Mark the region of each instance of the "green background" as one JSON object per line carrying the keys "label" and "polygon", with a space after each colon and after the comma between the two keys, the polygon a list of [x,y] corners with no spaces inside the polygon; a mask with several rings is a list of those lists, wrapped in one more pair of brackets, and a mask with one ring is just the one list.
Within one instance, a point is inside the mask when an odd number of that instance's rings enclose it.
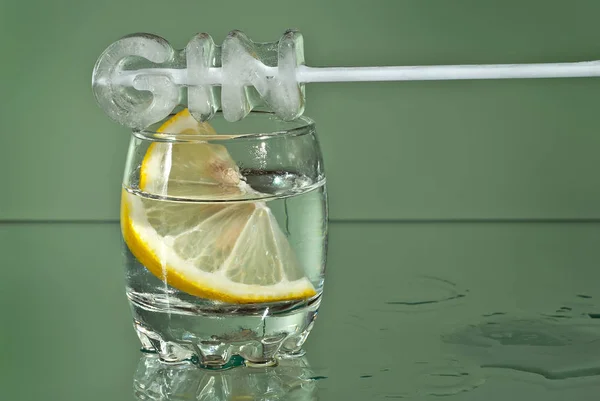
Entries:
{"label": "green background", "polygon": [[[0,44],[4,54],[0,69],[2,140],[0,148],[0,169],[3,173],[0,220],[101,220],[117,218],[119,189],[128,138],[128,130],[110,121],[95,103],[90,89],[91,71],[98,56],[110,43],[129,33],[142,31],[160,34],[179,49],[197,32],[209,32],[219,44],[230,29],[241,29],[256,41],[275,41],[286,28],[295,27],[304,33],[307,64],[316,66],[403,65],[458,63],[511,63],[577,61],[600,59],[599,1],[530,1],[334,0],[218,2],[196,1],[27,1],[4,0],[0,2]],[[600,188],[597,184],[596,169],[600,138],[597,133],[600,78],[494,81],[314,84],[307,87],[308,104],[306,114],[316,120],[326,161],[332,220],[449,219],[576,219],[599,218]]]}
{"label": "green background", "polygon": [[[325,294],[320,316],[305,348],[315,375],[328,377],[318,382],[320,400],[387,400],[395,398],[438,400],[431,392],[461,390],[451,400],[596,400],[600,386],[600,320],[590,318],[600,316],[600,247],[600,187],[597,183],[597,164],[600,79],[574,79],[332,84],[309,84],[306,114],[316,120],[326,162],[332,219]],[[405,65],[459,63],[514,63],[600,60],[600,3],[596,0],[555,1],[533,0],[365,0],[145,1],[0,0],[0,80],[2,139],[0,143],[0,270],[0,305],[4,305],[0,328],[0,399],[20,401],[47,400],[132,401],[132,377],[140,355],[124,292],[118,213],[119,190],[129,133],[108,119],[94,101],[91,91],[91,72],[96,59],[107,46],[125,34],[142,31],[159,34],[181,49],[196,32],[209,32],[219,44],[230,29],[241,29],[256,41],[275,41],[286,28],[297,27],[304,35],[308,66]],[[499,328],[486,339],[490,347],[462,347],[443,340],[450,332],[465,335],[486,324]],[[455,364],[454,357],[475,380],[455,387],[447,370]],[[457,293],[465,296],[444,302],[421,302]],[[546,380],[540,372],[565,375],[572,380]],[[501,365],[521,366],[521,370],[489,368]],[[438,289],[427,277],[450,284]],[[421,372],[425,360],[434,370]],[[443,373],[437,382],[431,373]],[[401,306],[407,300],[418,306]],[[503,341],[514,334],[516,342]]]}

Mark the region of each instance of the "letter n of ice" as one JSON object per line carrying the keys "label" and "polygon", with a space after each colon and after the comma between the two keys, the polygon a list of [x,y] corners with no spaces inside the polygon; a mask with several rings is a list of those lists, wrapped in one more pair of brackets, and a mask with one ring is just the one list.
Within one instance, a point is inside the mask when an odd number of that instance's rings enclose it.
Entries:
{"label": "letter n of ice", "polygon": [[304,85],[297,82],[296,73],[298,65],[304,64],[303,37],[297,30],[288,30],[280,40],[278,46],[278,71],[277,78],[269,81],[270,87],[265,100],[279,117],[284,120],[292,120],[298,118],[304,111],[305,100]]}

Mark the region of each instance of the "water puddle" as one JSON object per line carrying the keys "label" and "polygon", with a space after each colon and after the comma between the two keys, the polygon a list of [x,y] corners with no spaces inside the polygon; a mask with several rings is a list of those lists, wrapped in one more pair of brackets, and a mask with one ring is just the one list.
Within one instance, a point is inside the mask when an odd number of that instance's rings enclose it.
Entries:
{"label": "water puddle", "polygon": [[491,314],[481,322],[455,331],[442,337],[444,342],[458,347],[460,352],[469,356],[479,363],[482,368],[492,368],[507,369],[535,374],[551,380],[557,380],[600,375],[600,324],[588,318],[574,319],[568,315],[575,310],[570,305],[553,315],[544,314],[535,317],[513,318],[509,316]]}

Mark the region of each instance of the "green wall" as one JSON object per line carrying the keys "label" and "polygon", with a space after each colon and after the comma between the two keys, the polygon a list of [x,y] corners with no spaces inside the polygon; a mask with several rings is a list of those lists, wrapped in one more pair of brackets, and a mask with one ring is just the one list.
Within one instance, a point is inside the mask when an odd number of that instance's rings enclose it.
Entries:
{"label": "green wall", "polygon": [[[5,55],[0,65],[1,118],[3,133],[0,149],[0,170],[4,175],[0,199],[0,219],[117,219],[118,194],[128,137],[127,130],[110,121],[95,103],[90,90],[91,71],[97,56],[111,43],[125,34],[141,31],[157,33],[181,48],[194,33],[205,30],[220,42],[230,29],[242,29],[254,40],[275,41],[286,28],[295,27],[304,33],[307,64],[315,66],[549,62],[600,59],[600,1],[530,1],[332,0],[226,2],[188,1],[29,1],[3,0],[0,4],[0,45]],[[600,189],[596,177],[597,154],[600,147],[598,100],[600,79],[551,79],[546,80],[325,84],[309,85],[307,114],[316,120],[326,160],[330,192],[332,219],[443,219],[600,218]]]}

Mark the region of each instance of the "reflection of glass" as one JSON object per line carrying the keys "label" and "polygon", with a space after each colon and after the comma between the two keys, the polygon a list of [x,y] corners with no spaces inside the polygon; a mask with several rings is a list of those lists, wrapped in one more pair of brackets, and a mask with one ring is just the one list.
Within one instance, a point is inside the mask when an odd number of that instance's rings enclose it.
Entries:
{"label": "reflection of glass", "polygon": [[161,359],[170,362],[193,360],[205,367],[223,367],[236,354],[253,364],[272,364],[276,353],[299,354],[317,313],[323,286],[327,232],[327,211],[323,165],[313,121],[304,117],[291,122],[284,122],[267,113],[253,113],[242,121],[233,124],[225,122],[219,113],[209,124],[198,122],[185,109],[159,126],[134,132],[131,141],[123,185],[121,224],[126,247],[127,294],[132,307],[136,329],[145,350],[157,352]]}
{"label": "reflection of glass", "polygon": [[140,360],[134,376],[134,394],[138,400],[171,401],[187,400],[206,401],[247,400],[258,401],[290,400],[303,401],[317,400],[317,384],[310,369],[306,358],[283,359],[277,367],[263,368],[241,368],[228,370],[214,371],[199,369],[194,365],[189,363],[173,365],[164,364],[154,355],[144,355]]}

